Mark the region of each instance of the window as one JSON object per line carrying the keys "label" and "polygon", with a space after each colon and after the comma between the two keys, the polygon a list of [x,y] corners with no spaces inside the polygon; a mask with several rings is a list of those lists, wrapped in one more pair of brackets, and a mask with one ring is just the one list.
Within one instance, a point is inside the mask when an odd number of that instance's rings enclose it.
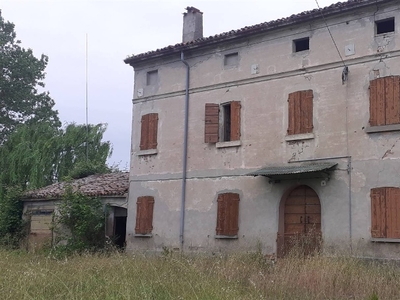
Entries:
{"label": "window", "polygon": [[152,222],[153,224],[154,197],[150,196],[142,196],[137,198],[136,224],[135,229],[135,234],[151,234],[153,227]]}
{"label": "window", "polygon": [[237,66],[238,64],[238,53],[236,52],[237,53],[233,53],[225,55],[224,60],[224,65],[227,66]]}
{"label": "window", "polygon": [[371,236],[374,238],[387,238],[400,239],[400,188],[390,187],[382,187],[380,188],[375,188],[371,189]]}
{"label": "window", "polygon": [[224,142],[229,141],[236,141],[240,140],[240,114],[241,106],[240,101],[234,101],[220,105],[212,103],[206,103],[205,108],[205,143],[216,143],[220,141]]}
{"label": "window", "polygon": [[149,85],[153,85],[157,84],[158,80],[158,70],[153,70],[155,71],[151,71],[147,72],[146,84],[149,86]]}
{"label": "window", "polygon": [[370,121],[369,119],[370,126],[378,126],[396,124],[400,124],[400,76],[389,76],[375,79],[370,82]]}
{"label": "window", "polygon": [[289,94],[288,101],[288,110],[289,114],[288,119],[288,129],[287,131],[288,135],[311,133],[313,129],[313,90],[306,90],[304,91],[299,91]]}
{"label": "window", "polygon": [[218,204],[217,217],[216,236],[224,236],[233,237],[237,236],[239,228],[238,225],[239,207],[239,203],[240,199],[239,194],[235,193],[224,193],[218,195]]}
{"label": "window", "polygon": [[390,18],[388,19],[377,21],[375,22],[376,28],[376,34],[382,34],[392,32],[396,31],[395,30],[395,23],[394,18]]}
{"label": "window", "polygon": [[294,52],[298,52],[302,51],[309,50],[309,37],[305,37],[307,38],[304,38],[296,40],[293,41],[293,48]]}
{"label": "window", "polygon": [[156,113],[151,113],[149,114],[143,115],[141,119],[141,133],[140,146],[140,150],[144,150],[155,149],[157,148],[157,142],[158,120],[158,114]]}

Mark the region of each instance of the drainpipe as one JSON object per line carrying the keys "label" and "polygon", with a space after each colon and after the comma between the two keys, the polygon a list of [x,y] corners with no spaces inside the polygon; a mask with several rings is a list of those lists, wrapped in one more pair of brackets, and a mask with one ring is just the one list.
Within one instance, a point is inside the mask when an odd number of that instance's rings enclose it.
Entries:
{"label": "drainpipe", "polygon": [[183,64],[185,64],[186,68],[185,101],[185,110],[184,129],[183,152],[183,159],[182,182],[181,204],[180,217],[180,239],[181,251],[183,251],[184,239],[184,230],[185,208],[186,182],[187,164],[187,154],[188,132],[188,125],[189,103],[189,81],[190,67],[188,63],[184,59],[184,54],[182,50],[181,55],[181,60]]}

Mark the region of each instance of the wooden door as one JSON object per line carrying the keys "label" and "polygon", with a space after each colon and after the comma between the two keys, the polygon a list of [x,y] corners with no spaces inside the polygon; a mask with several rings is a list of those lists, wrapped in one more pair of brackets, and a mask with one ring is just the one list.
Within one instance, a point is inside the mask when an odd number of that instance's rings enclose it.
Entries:
{"label": "wooden door", "polygon": [[294,247],[299,253],[303,253],[306,255],[310,255],[319,250],[321,242],[321,208],[318,196],[312,188],[303,185],[296,188],[290,193],[286,200],[284,208],[284,222],[283,251],[283,255],[288,254]]}

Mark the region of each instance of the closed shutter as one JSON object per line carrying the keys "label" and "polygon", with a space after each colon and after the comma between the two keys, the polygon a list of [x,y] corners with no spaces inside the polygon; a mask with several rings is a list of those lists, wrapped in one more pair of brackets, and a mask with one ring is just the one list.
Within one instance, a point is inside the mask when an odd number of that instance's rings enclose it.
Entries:
{"label": "closed shutter", "polygon": [[141,119],[141,133],[140,146],[140,150],[146,150],[150,148],[148,148],[149,140],[149,115],[147,114],[148,115],[143,115]]}
{"label": "closed shutter", "polygon": [[238,234],[239,227],[238,225],[239,203],[240,198],[239,194],[233,193],[227,193],[223,194],[219,194],[218,197],[217,224],[216,233],[217,235],[234,236]]}
{"label": "closed shutter", "polygon": [[305,91],[299,91],[289,94],[288,101],[288,135],[307,133],[312,132],[313,128],[313,90],[307,90]]}
{"label": "closed shutter", "polygon": [[386,238],[400,238],[400,188],[386,188],[386,225],[387,231]]}
{"label": "closed shutter", "polygon": [[140,196],[142,197],[138,197],[137,202],[136,221],[135,232],[137,234],[147,234],[151,233],[153,228],[152,224],[153,218],[154,202],[154,198],[150,196]]}
{"label": "closed shutter", "polygon": [[400,76],[391,76],[389,77],[385,77],[385,105],[386,112],[385,113],[386,120],[385,125],[395,124],[400,124],[400,90],[399,92],[400,86]]}
{"label": "closed shutter", "polygon": [[158,114],[156,113],[150,113],[152,114],[148,114],[149,118],[149,132],[148,145],[148,149],[157,149],[157,144],[158,124]]}
{"label": "closed shutter", "polygon": [[386,193],[385,188],[372,188],[371,191],[371,236],[374,238],[382,238],[386,237],[386,220],[385,222],[386,216],[386,203],[385,199],[386,197]]}
{"label": "closed shutter", "polygon": [[308,90],[306,91],[302,91],[301,96],[301,133],[311,133],[313,129],[313,92],[312,90]]}
{"label": "closed shutter", "polygon": [[241,107],[240,101],[232,101],[231,104],[231,141],[240,140],[241,130],[240,132],[241,123],[241,119],[240,115]]}
{"label": "closed shutter", "polygon": [[144,115],[143,115],[141,119],[141,131],[140,150],[144,150],[155,149],[157,148],[157,144],[158,124],[158,114],[156,113],[152,113]]}
{"label": "closed shutter", "polygon": [[206,103],[205,106],[205,143],[217,143],[219,139],[219,106],[218,104],[210,103]]}

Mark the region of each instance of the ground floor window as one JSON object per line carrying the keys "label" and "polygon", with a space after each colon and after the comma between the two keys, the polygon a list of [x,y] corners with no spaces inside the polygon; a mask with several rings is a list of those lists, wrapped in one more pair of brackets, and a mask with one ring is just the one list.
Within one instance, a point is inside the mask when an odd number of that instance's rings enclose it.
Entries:
{"label": "ground floor window", "polygon": [[218,195],[218,204],[217,217],[216,236],[237,236],[239,228],[238,224],[239,214],[239,204],[240,198],[239,194],[235,193],[224,193]]}

